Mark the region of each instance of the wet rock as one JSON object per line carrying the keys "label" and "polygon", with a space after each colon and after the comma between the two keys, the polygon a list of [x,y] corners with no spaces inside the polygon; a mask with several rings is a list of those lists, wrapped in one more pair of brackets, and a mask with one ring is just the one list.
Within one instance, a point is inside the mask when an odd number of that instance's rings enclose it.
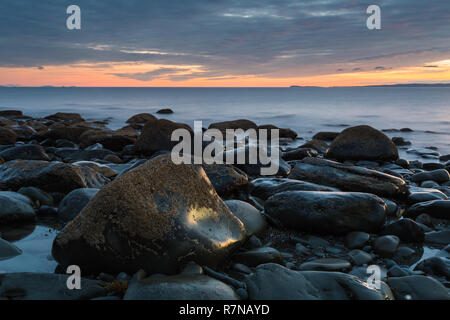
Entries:
{"label": "wet rock", "polygon": [[71,164],[76,165],[82,167],[88,167],[94,170],[102,175],[107,178],[111,178],[116,176],[119,173],[117,172],[106,165],[100,164],[96,162],[90,161],[78,161]]}
{"label": "wet rock", "polygon": [[156,112],[158,114],[172,114],[174,113],[172,109],[168,108],[163,108],[165,109],[161,109]]}
{"label": "wet rock", "polygon": [[16,133],[18,141],[19,140],[29,140],[36,136],[38,132],[30,126],[23,124],[19,125],[16,125],[10,126],[10,129],[14,131]]}
{"label": "wet rock", "polygon": [[405,181],[399,178],[362,167],[345,165],[332,161],[314,158],[305,158],[293,168],[291,174],[287,177],[291,179],[303,180],[322,185],[338,188],[347,191],[354,191],[372,193],[380,196],[393,197],[403,197],[407,196],[409,192],[406,185]]}
{"label": "wet rock", "polygon": [[252,267],[258,266],[258,265],[271,262],[276,263],[282,263],[282,257],[279,251],[273,248],[269,247],[264,247],[242,252],[238,253],[233,256],[233,260],[236,262],[241,263],[247,266]]}
{"label": "wet rock", "polygon": [[79,150],[78,148],[63,148],[55,150],[55,155],[59,157],[66,162],[79,161],[88,161],[96,159],[102,159],[106,156],[114,154],[112,151],[103,148],[97,149],[89,149],[87,148],[83,150]]}
{"label": "wet rock", "polygon": [[420,270],[428,274],[432,275],[441,276],[447,279],[448,281],[450,278],[450,259],[443,257],[432,257],[422,261],[416,266],[414,270]]}
{"label": "wet rock", "polygon": [[193,131],[188,125],[184,124],[177,123],[164,119],[158,119],[160,120],[147,122],[145,126],[143,127],[140,135],[137,139],[135,145],[135,151],[142,154],[147,155],[151,155],[157,151],[164,150],[171,151],[173,147],[179,143],[179,141],[172,141],[171,138],[173,132],[177,129],[185,129],[193,135]]}
{"label": "wet rock", "polygon": [[425,233],[425,241],[426,243],[437,244],[441,244],[446,245],[450,243],[450,230],[440,230],[442,231],[437,231],[429,232]]}
{"label": "wet rock", "polygon": [[292,179],[274,178],[259,178],[251,181],[248,187],[249,192],[253,195],[265,200],[275,194],[287,191],[339,191],[338,189],[326,186],[319,185],[312,183]]}
{"label": "wet rock", "polygon": [[283,152],[281,156],[283,160],[287,161],[294,160],[300,160],[305,158],[306,157],[311,157],[312,155],[313,154],[309,151],[312,149],[304,148],[295,148],[297,149],[288,150],[284,152]]}
{"label": "wet rock", "polygon": [[19,193],[8,191],[0,191],[0,224],[5,224],[14,222],[33,221],[35,218],[35,212],[32,206],[32,202],[29,198]]}
{"label": "wet rock", "polygon": [[286,138],[294,140],[296,139],[298,135],[296,132],[289,128],[280,128],[273,125],[267,124],[269,125],[264,125],[258,126],[258,130],[262,129],[266,129],[267,131],[267,137],[270,138],[271,136],[271,131],[269,130],[279,130],[279,138]]}
{"label": "wet rock", "polygon": [[448,200],[448,198],[445,194],[438,190],[434,189],[421,189],[425,191],[419,191],[413,192],[408,196],[407,201],[410,204],[415,204],[417,203],[430,201],[437,200]]}
{"label": "wet rock", "polygon": [[382,235],[395,235],[403,241],[408,242],[416,242],[420,243],[424,241],[424,232],[422,228],[414,221],[408,218],[404,218],[389,224],[385,225],[382,229],[380,233]]}
{"label": "wet rock", "polygon": [[85,300],[106,295],[106,290],[96,283],[98,281],[82,278],[81,281],[81,289],[77,290],[71,290],[67,288],[68,275],[45,273],[11,273],[7,274],[0,274],[0,299],[5,298],[9,300]]}
{"label": "wet rock", "polygon": [[436,280],[430,277],[417,275],[411,275],[413,276],[399,277],[392,277],[387,280],[390,287],[396,299],[401,300],[449,300],[450,296],[447,289],[440,283]]}
{"label": "wet rock", "polygon": [[23,112],[19,110],[0,110],[0,117],[14,118],[18,118],[22,116],[23,116]]}
{"label": "wet rock", "polygon": [[369,126],[364,125],[345,129],[334,139],[327,152],[325,157],[336,159],[341,161],[346,160],[378,160],[393,161],[398,159],[398,150],[394,143],[383,133]]}
{"label": "wet rock", "polygon": [[63,266],[77,264],[84,270],[96,270],[106,272],[134,272],[142,268],[151,273],[163,272],[172,274],[177,272],[182,264],[191,261],[204,265],[216,266],[244,241],[245,231],[242,222],[234,216],[214,190],[201,166],[195,165],[175,165],[170,159],[170,155],[163,155],[152,159],[140,166],[122,175],[101,189],[82,211],[54,240],[52,252],[54,257]]}
{"label": "wet rock", "polygon": [[248,183],[248,178],[246,174],[242,171],[236,168],[231,165],[224,165],[214,164],[208,165],[204,164],[203,167],[207,175],[214,187],[217,193],[222,196],[226,196],[238,191],[244,188]]}
{"label": "wet rock", "polygon": [[350,251],[348,254],[351,261],[354,265],[360,265],[369,264],[372,260],[373,259],[372,256],[364,251],[357,249]]}
{"label": "wet rock", "polygon": [[341,133],[338,132],[319,132],[312,137],[312,138],[317,140],[332,141]]}
{"label": "wet rock", "polygon": [[38,188],[34,187],[21,187],[17,192],[26,196],[35,202],[39,202],[40,205],[44,205],[51,206],[54,204],[54,200],[52,196],[46,192]]}
{"label": "wet rock", "polygon": [[328,192],[302,191],[289,191],[276,194],[268,199],[265,203],[265,212],[273,219],[280,222],[285,227],[292,229],[329,234],[345,234],[352,231],[373,231],[378,229],[384,221],[386,207],[384,202],[375,195],[360,193]]}
{"label": "wet rock", "polygon": [[0,127],[0,145],[13,145],[16,143],[17,137],[16,133],[12,130],[8,128],[4,127]]}
{"label": "wet rock", "polygon": [[381,236],[376,239],[373,244],[374,251],[378,254],[383,257],[390,257],[394,255],[400,243],[400,239],[396,236],[392,235],[384,235],[386,236]]}
{"label": "wet rock", "polygon": [[123,300],[239,300],[239,297],[231,287],[220,281],[204,275],[190,275],[183,274],[167,277],[139,279],[131,283],[128,288]]}
{"label": "wet rock", "polygon": [[313,139],[300,146],[302,148],[310,148],[315,150],[322,154],[326,152],[329,146],[328,145],[325,141],[316,139]]}
{"label": "wet rock", "polygon": [[404,138],[402,137],[394,137],[393,136],[392,141],[396,146],[404,146],[411,145],[411,142],[409,141],[404,140]]}
{"label": "wet rock", "polygon": [[92,188],[82,188],[80,189],[76,189],[67,194],[64,198],[60,203],[58,209],[58,217],[62,220],[66,222],[73,220],[81,211],[87,204],[97,193],[100,189]]}
{"label": "wet rock", "polygon": [[262,215],[260,211],[248,203],[243,201],[237,200],[226,200],[225,203],[231,211],[244,225],[246,232],[247,236],[250,236],[254,234],[258,234],[264,231],[267,225],[267,223],[265,219]]}
{"label": "wet rock", "polygon": [[80,137],[84,132],[94,129],[98,127],[91,123],[82,122],[80,123],[58,123],[53,124],[46,130],[39,132],[36,138],[40,141],[47,139],[50,141],[54,141],[62,139],[71,141],[79,143]]}
{"label": "wet rock", "polygon": [[112,154],[110,154],[106,155],[103,159],[104,160],[111,163],[119,164],[123,163],[122,159],[116,155]]}
{"label": "wet rock", "polygon": [[0,152],[0,156],[6,161],[15,160],[41,160],[50,161],[49,157],[46,153],[43,147],[39,145],[35,145],[29,144],[31,145],[24,145],[12,147],[7,149]]}
{"label": "wet rock", "polygon": [[428,163],[423,163],[423,169],[429,171],[437,170],[441,169],[445,169],[445,165],[440,163],[432,162]]}
{"label": "wet rock", "polygon": [[421,172],[414,175],[409,179],[414,182],[420,182],[430,180],[440,183],[446,182],[450,180],[450,175],[448,171],[444,169],[437,169],[439,170],[435,170],[426,172]]}
{"label": "wet rock", "polygon": [[450,161],[450,154],[446,155],[440,156],[439,160],[443,162],[445,162]]}
{"label": "wet rock", "polygon": [[317,271],[339,271],[346,270],[351,268],[351,264],[347,260],[332,258],[320,258],[322,259],[311,260],[313,261],[306,262],[300,265],[299,270],[308,271],[316,270]]}
{"label": "wet rock", "polygon": [[7,241],[0,238],[0,261],[3,260],[11,258],[19,255],[22,254],[22,250],[13,244]]}
{"label": "wet rock", "polygon": [[106,183],[110,181],[90,168],[77,166],[59,162],[52,162],[32,160],[14,160],[6,163],[0,166],[0,189],[11,189],[16,190],[22,187],[29,186],[37,187],[45,191],[49,192],[53,191],[66,193],[79,188],[97,188],[101,187]]}
{"label": "wet rock", "polygon": [[353,276],[338,272],[316,271],[293,271],[277,264],[270,263],[258,266],[255,272],[249,276],[246,280],[250,300],[345,300],[349,299],[366,300],[383,300],[386,296],[379,291],[368,288],[364,282]]}
{"label": "wet rock", "polygon": [[409,276],[410,274],[406,268],[403,268],[397,265],[393,265],[388,271],[389,278],[390,277],[402,277]]}
{"label": "wet rock", "polygon": [[58,122],[68,122],[73,123],[86,121],[77,113],[67,113],[59,112],[45,117],[45,119],[52,120]]}
{"label": "wet rock", "polygon": [[370,236],[369,234],[365,232],[355,231],[347,234],[345,238],[345,244],[347,248],[352,249],[358,249],[363,247],[369,242]]}
{"label": "wet rock", "polygon": [[403,265],[411,265],[415,263],[420,259],[423,254],[423,249],[422,247],[414,248],[404,245],[400,245],[392,258],[396,263]]}
{"label": "wet rock", "polygon": [[148,122],[154,122],[158,120],[156,117],[151,114],[147,113],[141,113],[133,116],[126,121],[126,123],[131,124],[145,124]]}
{"label": "wet rock", "polygon": [[207,128],[210,129],[217,129],[223,133],[224,134],[225,134],[227,129],[238,130],[236,129],[241,129],[245,131],[249,129],[253,129],[257,130],[258,126],[253,122],[249,120],[241,119],[237,120],[213,123]]}
{"label": "wet rock", "polygon": [[450,200],[432,200],[434,201],[421,202],[414,205],[407,209],[405,216],[407,217],[414,218],[423,213],[427,214],[434,218],[445,219],[450,220]]}
{"label": "wet rock", "polygon": [[137,138],[137,134],[135,130],[119,130],[115,131],[109,130],[89,130],[83,133],[80,137],[80,142],[83,147],[91,146],[92,145],[98,143],[102,144],[104,147],[110,150],[120,152],[127,145],[134,144]]}

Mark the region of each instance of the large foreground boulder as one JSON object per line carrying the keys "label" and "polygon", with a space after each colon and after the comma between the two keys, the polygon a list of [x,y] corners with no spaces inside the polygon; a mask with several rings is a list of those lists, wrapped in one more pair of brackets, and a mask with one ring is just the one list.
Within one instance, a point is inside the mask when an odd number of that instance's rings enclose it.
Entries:
{"label": "large foreground boulder", "polygon": [[373,289],[369,288],[366,283],[354,276],[338,272],[318,271],[294,271],[277,264],[269,263],[257,267],[255,272],[250,275],[246,280],[247,287],[250,300],[354,300],[383,300],[393,297],[388,288],[386,291]]}
{"label": "large foreground boulder", "polygon": [[352,231],[365,231],[369,232],[378,230],[385,218],[386,206],[385,202],[375,195],[363,193],[341,192],[297,191],[289,191],[276,194],[268,199],[265,203],[265,213],[273,219],[277,221],[287,228],[309,232],[315,232],[329,234],[345,234]]}
{"label": "large foreground boulder", "polygon": [[326,153],[326,157],[342,161],[345,160],[377,160],[390,161],[398,159],[398,151],[396,145],[384,133],[366,125],[362,125],[348,128],[342,131],[333,141]]}
{"label": "large foreground boulder", "polygon": [[6,163],[0,166],[0,190],[12,189],[16,190],[22,187],[29,186],[33,186],[49,192],[58,192],[67,193],[75,189],[82,188],[99,188],[110,181],[89,167],[81,167],[56,161],[52,162],[33,160],[14,160]]}
{"label": "large foreground boulder", "polygon": [[52,250],[54,258],[63,266],[75,264],[86,270],[116,273],[121,271],[134,272],[142,268],[150,273],[172,274],[177,272],[181,264],[191,261],[206,265],[215,266],[222,261],[245,240],[245,230],[241,221],[233,215],[215,191],[201,166],[197,165],[175,165],[170,159],[170,155],[163,155],[152,159],[140,166],[122,175],[106,186],[102,188],[74,220],[67,225],[54,241]]}
{"label": "large foreground boulder", "polygon": [[362,167],[350,165],[345,165],[332,161],[315,158],[305,158],[293,168],[288,178],[307,181],[314,183],[338,188],[344,191],[351,191],[372,193],[380,196],[405,198],[409,193],[407,186],[404,180],[384,173]]}

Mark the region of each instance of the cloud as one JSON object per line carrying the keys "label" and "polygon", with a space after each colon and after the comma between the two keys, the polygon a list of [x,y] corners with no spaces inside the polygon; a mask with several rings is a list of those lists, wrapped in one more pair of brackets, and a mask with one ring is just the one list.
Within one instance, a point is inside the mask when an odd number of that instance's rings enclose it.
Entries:
{"label": "cloud", "polygon": [[133,79],[141,81],[152,81],[152,80],[160,78],[162,76],[172,75],[177,73],[189,71],[191,69],[175,68],[160,68],[155,70],[147,72],[139,73],[109,73],[112,75],[119,77]]}

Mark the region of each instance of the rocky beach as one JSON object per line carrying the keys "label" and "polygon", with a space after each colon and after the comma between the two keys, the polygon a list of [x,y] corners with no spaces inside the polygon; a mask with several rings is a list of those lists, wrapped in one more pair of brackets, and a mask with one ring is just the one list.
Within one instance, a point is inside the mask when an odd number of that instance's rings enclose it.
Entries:
{"label": "rocky beach", "polygon": [[[335,127],[336,131],[318,131],[306,139],[301,132],[243,119],[211,123],[208,127],[222,132],[227,129],[280,129],[279,171],[274,176],[260,176],[261,164],[173,164],[170,153],[176,142],[171,141],[172,131],[182,128],[192,132],[191,125],[162,118],[178,111],[166,108],[153,113],[131,114],[121,128],[108,128],[108,120],[90,120],[77,113],[58,112],[44,117],[30,117],[18,110],[0,110],[0,300],[33,299],[156,300],[160,299],[225,300],[449,300],[450,289],[450,154],[441,154],[436,147],[416,148],[413,141],[405,140],[400,133],[413,132],[414,128],[384,129],[364,125]],[[67,287],[67,268],[74,265],[81,269],[81,289],[72,290]],[[378,282],[372,283],[374,272]],[[411,155],[410,159],[398,155]]]}

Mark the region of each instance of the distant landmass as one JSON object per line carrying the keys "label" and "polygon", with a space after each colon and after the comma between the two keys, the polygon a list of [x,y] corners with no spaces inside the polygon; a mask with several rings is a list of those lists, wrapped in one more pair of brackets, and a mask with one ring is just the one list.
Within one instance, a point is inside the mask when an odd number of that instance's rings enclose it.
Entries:
{"label": "distant landmass", "polygon": [[[416,83],[412,83],[410,84],[402,84],[382,85],[375,85],[361,86],[364,87],[450,87],[450,83],[438,83],[432,84]],[[323,87],[315,86],[303,86],[293,85],[289,87],[292,88],[321,88]],[[347,86],[350,87],[355,87],[353,86]],[[343,87],[347,87],[345,86],[340,86]],[[336,88],[338,87],[337,85]]]}

